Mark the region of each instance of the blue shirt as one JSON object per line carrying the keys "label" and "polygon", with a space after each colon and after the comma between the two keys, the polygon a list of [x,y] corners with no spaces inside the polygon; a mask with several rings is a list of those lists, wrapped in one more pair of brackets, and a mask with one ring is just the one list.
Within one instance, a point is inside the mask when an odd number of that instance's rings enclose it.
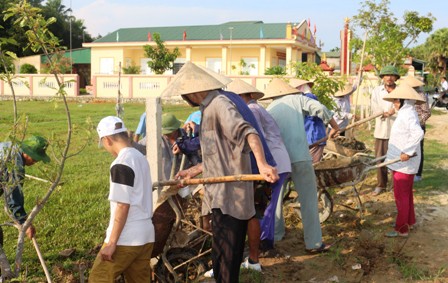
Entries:
{"label": "blue shirt", "polygon": [[195,124],[200,125],[201,121],[201,112],[202,111],[198,110],[194,112],[189,115],[185,122],[186,123],[190,121],[194,122]]}
{"label": "blue shirt", "polygon": [[[234,93],[226,91],[220,90],[219,89],[219,93],[225,96],[234,103],[239,113],[242,115],[243,119],[250,123],[253,128],[258,132],[264,152],[266,161],[269,165],[274,167],[277,165],[267,145],[265,138],[262,133],[260,129],[257,121],[255,117],[250,109],[242,98],[238,95]],[[250,155],[252,171],[253,174],[259,174],[257,164],[254,156],[251,151]]]}
{"label": "blue shirt", "polygon": [[[305,115],[304,120],[305,129],[307,137],[307,140],[308,144],[312,144],[326,136],[326,128],[321,118],[315,116]],[[308,94],[304,94],[305,96],[315,100],[318,101],[318,99],[315,95],[311,93],[306,93]],[[323,142],[319,145],[325,145],[326,143],[327,142]]]}
{"label": "blue shirt", "polygon": [[146,112],[145,112],[141,115],[139,123],[135,132],[136,135],[140,135],[142,139],[143,138],[146,136]]}

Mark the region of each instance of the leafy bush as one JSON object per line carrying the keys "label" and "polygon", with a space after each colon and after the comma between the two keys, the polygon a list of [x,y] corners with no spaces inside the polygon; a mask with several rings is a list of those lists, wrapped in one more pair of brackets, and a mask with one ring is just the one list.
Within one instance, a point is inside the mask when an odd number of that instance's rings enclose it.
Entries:
{"label": "leafy bush", "polygon": [[22,74],[37,74],[37,70],[35,66],[27,63],[26,63],[24,64],[20,67],[19,73],[20,72]]}
{"label": "leafy bush", "polygon": [[267,75],[286,75],[286,68],[281,66],[274,66],[266,69],[264,74]]}
{"label": "leafy bush", "polygon": [[126,74],[140,74],[141,69],[140,66],[138,66],[133,64],[127,67],[122,67],[123,73]]}

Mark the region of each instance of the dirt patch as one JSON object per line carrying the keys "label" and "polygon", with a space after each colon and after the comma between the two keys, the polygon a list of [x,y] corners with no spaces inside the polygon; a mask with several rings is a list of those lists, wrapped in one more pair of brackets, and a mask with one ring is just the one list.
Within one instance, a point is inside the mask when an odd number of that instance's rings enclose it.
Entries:
{"label": "dirt patch", "polygon": [[[259,259],[264,269],[263,275],[264,282],[448,282],[448,273],[444,271],[448,265],[448,244],[444,239],[448,238],[448,227],[446,223],[448,216],[448,195],[436,192],[428,196],[415,196],[415,204],[417,223],[408,238],[384,238],[385,232],[390,231],[395,220],[396,210],[393,193],[391,190],[377,196],[372,196],[371,192],[375,184],[375,174],[371,173],[362,186],[358,184],[364,210],[362,218],[357,211],[348,209],[340,204],[344,204],[352,197],[351,190],[339,189],[331,191],[335,205],[333,214],[322,226],[324,241],[335,244],[329,253],[318,255],[308,255],[305,251],[302,224],[292,208],[285,208],[287,228],[285,238],[277,243],[275,256]],[[433,115],[427,123],[431,126],[426,133],[425,142],[435,140],[447,144],[446,134],[448,130],[447,115]],[[447,169],[448,162],[441,161],[440,165]],[[339,161],[330,165],[337,166],[341,165]],[[405,272],[413,276],[404,277]],[[343,191],[350,191],[342,195]]]}

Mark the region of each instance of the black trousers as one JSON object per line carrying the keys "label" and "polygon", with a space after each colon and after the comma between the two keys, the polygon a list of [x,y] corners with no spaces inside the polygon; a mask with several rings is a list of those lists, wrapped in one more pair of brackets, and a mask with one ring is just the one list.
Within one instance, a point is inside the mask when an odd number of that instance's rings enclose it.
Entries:
{"label": "black trousers", "polygon": [[222,213],[220,209],[212,209],[212,228],[213,234],[212,253],[213,269],[214,277],[217,283],[239,283],[239,276],[240,266],[242,262],[246,234],[247,230],[248,220],[240,220],[228,215]]}
{"label": "black trousers", "polygon": [[[420,157],[421,157],[418,171],[416,175],[420,177],[422,176],[423,167],[424,159],[424,135],[420,143],[421,150],[420,151]],[[426,126],[421,126],[425,134],[426,132]]]}

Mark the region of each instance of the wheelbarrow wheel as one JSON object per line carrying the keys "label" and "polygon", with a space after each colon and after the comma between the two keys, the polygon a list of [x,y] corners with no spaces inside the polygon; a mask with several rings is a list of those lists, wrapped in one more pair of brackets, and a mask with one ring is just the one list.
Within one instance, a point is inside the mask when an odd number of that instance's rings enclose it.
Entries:
{"label": "wheelbarrow wheel", "polygon": [[[324,222],[331,216],[333,209],[333,200],[331,194],[325,189],[321,189],[319,188],[317,193],[318,201],[318,208],[320,224]],[[284,191],[284,201],[291,200],[290,194],[292,191],[296,191],[294,187],[294,184],[291,179],[288,179],[284,186],[285,186]],[[292,200],[292,206],[295,212],[300,219],[302,219],[300,208],[300,205],[298,201],[297,197]]]}
{"label": "wheelbarrow wheel", "polygon": [[[200,257],[190,262],[175,269],[176,274],[180,282],[196,282],[205,271],[207,270],[206,265]],[[167,259],[173,268],[175,268],[193,257],[197,256],[197,252],[193,249],[189,248],[173,248],[167,251]],[[169,271],[164,264],[162,259],[160,258],[155,268],[156,277],[158,282],[171,283],[176,283],[175,278]]]}

